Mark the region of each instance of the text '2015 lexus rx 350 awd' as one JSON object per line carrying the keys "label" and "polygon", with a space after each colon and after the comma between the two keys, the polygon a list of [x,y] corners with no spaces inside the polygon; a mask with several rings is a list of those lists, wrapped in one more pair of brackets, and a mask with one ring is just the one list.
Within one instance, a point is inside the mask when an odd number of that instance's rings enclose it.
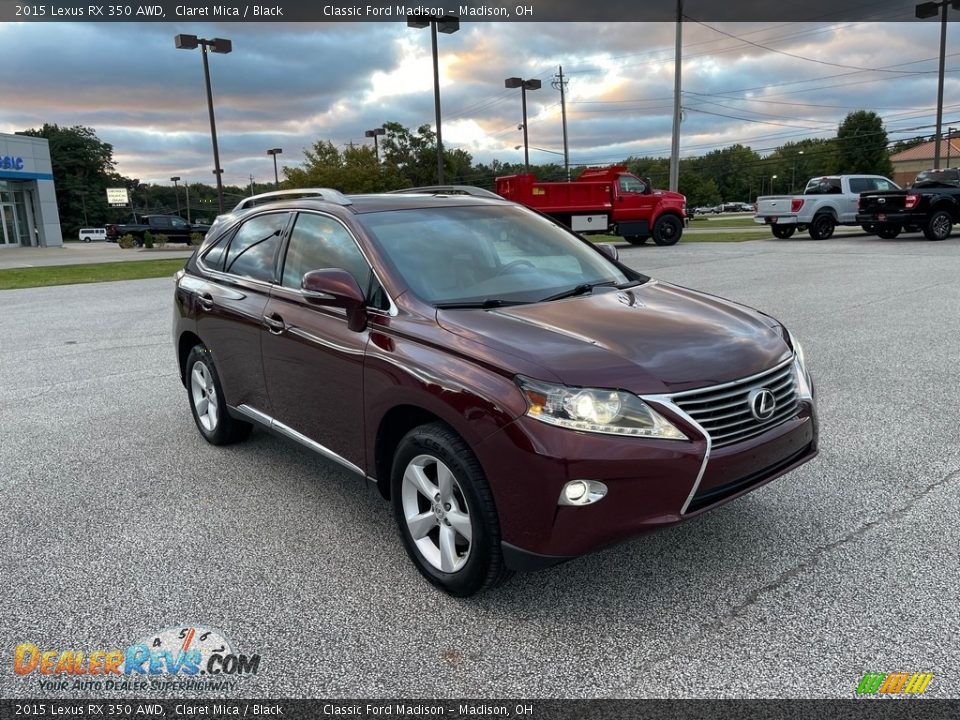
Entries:
{"label": "text '2015 lexus rx 350 awd'", "polygon": [[469,195],[398,194],[345,196],[330,189],[252,197],[218,220],[176,279],[174,333],[180,371],[197,427],[206,440],[218,446],[244,439],[254,425],[282,434],[373,482],[392,506],[407,553],[430,583],[461,597],[501,582],[515,570],[548,566],[700,514],[788,472],[816,456],[818,436],[813,387],[799,343],[778,320],[745,306],[646,277],[552,220],[508,201]]}

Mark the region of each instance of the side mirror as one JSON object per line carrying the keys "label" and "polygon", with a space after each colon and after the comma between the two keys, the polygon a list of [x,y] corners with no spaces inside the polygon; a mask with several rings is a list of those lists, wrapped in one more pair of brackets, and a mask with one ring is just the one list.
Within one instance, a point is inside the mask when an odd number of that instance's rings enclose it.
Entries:
{"label": "side mirror", "polygon": [[617,261],[619,257],[619,253],[617,247],[612,243],[597,243],[595,246],[599,251],[613,261]]}
{"label": "side mirror", "polygon": [[308,272],[302,277],[301,288],[303,296],[312,304],[344,308],[347,313],[349,329],[356,331],[362,330],[366,327],[365,297],[353,275],[339,268],[328,268]]}

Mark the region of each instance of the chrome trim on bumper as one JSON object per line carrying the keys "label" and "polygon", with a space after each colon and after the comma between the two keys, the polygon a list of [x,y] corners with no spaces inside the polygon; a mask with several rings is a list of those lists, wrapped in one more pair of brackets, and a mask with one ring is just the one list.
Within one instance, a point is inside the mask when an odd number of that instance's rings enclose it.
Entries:
{"label": "chrome trim on bumper", "polygon": [[681,417],[701,433],[706,443],[706,448],[699,472],[687,497],[680,511],[681,515],[685,514],[697,491],[704,475],[712,451],[712,439],[707,431],[695,420],[681,408],[673,402],[671,395],[646,395],[640,397],[645,402],[653,403]]}

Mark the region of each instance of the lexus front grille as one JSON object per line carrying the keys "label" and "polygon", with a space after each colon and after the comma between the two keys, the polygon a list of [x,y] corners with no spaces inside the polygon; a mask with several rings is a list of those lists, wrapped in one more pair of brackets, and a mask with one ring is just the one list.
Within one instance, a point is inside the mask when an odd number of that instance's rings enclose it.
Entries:
{"label": "lexus front grille", "polygon": [[[673,402],[704,428],[710,436],[714,448],[726,446],[746,440],[761,434],[794,416],[798,409],[798,401],[793,358],[773,369],[751,377],[729,383],[675,394],[671,396]],[[765,412],[756,413],[753,405],[759,405],[758,401],[750,402],[757,395],[754,391],[770,390],[774,401],[769,417],[762,418]],[[766,411],[769,407],[769,400],[762,409]]]}

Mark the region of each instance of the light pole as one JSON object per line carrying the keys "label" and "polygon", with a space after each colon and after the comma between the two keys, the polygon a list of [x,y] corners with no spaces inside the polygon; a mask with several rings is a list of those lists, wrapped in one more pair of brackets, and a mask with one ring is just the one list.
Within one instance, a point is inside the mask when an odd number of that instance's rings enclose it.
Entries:
{"label": "light pole", "polygon": [[275,189],[279,190],[279,185],[277,165],[277,155],[283,152],[281,148],[275,148],[267,150],[267,154],[272,156],[273,160],[275,179]]}
{"label": "light pole", "polygon": [[938,84],[936,127],[934,154],[934,169],[939,169],[940,153],[940,147],[942,139],[942,120],[944,75],[946,40],[948,5],[960,10],[960,0],[940,0],[936,2],[925,2],[915,6],[915,16],[920,19],[935,17],[940,11],[941,21]]}
{"label": "light pole", "polygon": [[407,16],[407,27],[422,28],[430,27],[431,31],[432,56],[433,64],[435,112],[437,143],[437,168],[438,184],[444,184],[444,168],[442,136],[438,57],[437,32],[452,34],[459,30],[460,22],[458,17],[450,15],[439,15],[418,14]]}
{"label": "light pole", "polygon": [[191,218],[191,211],[189,191],[189,183],[185,183],[186,206],[187,216],[187,221],[189,225],[192,221]]}
{"label": "light pole", "polygon": [[793,169],[793,175],[791,185],[791,193],[796,192],[796,173],[798,157],[803,155],[804,151],[800,150],[794,158]]}
{"label": "light pole", "polygon": [[378,136],[385,135],[385,129],[382,127],[377,128],[365,131],[365,136],[373,138],[375,149],[375,154],[379,165]]}
{"label": "light pole", "polygon": [[178,187],[177,182],[181,179],[178,175],[170,178],[170,180],[174,183],[175,189],[175,194],[177,210],[177,215],[180,216],[181,211],[180,207],[179,198]]}
{"label": "light pole", "polygon": [[771,177],[770,194],[773,195],[774,193],[774,181],[778,176],[774,173]]}
{"label": "light pole", "polygon": [[525,80],[518,77],[505,78],[504,84],[506,88],[520,88],[522,99],[522,125],[524,141],[525,172],[529,173],[528,131],[527,124],[527,117],[526,94],[527,90],[536,90],[541,88],[541,81],[537,79],[533,79]]}
{"label": "light pole", "polygon": [[222,173],[219,160],[219,153],[213,104],[209,68],[207,56],[208,52],[227,54],[232,51],[232,43],[230,39],[215,38],[211,40],[198,38],[196,35],[178,34],[175,38],[175,48],[190,50],[200,47],[202,57],[207,98],[212,140],[215,167],[213,172],[216,176],[219,210],[219,214],[224,212]]}

